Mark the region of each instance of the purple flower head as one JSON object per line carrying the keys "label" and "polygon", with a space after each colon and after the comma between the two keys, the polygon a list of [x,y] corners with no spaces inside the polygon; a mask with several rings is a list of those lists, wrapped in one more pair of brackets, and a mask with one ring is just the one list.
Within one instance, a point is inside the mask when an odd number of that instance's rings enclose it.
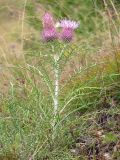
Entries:
{"label": "purple flower head", "polygon": [[77,27],[78,29],[79,23],[78,22],[69,20],[61,20],[59,26],[63,28],[61,34],[61,38],[63,41],[67,41],[70,42],[73,38],[74,31]]}
{"label": "purple flower head", "polygon": [[44,41],[49,42],[47,41],[52,41],[56,39],[57,39],[58,35],[57,37],[57,33],[55,29],[56,28],[45,28],[42,33],[42,37]]}
{"label": "purple flower head", "polygon": [[46,13],[44,14],[46,15],[44,15],[42,20],[43,24],[43,28],[42,37],[44,41],[49,42],[47,41],[52,41],[56,39],[57,39],[58,35],[57,37],[57,31],[56,31],[53,19],[54,18],[50,15],[52,14]]}
{"label": "purple flower head", "polygon": [[46,28],[50,28],[54,27],[54,23],[52,15],[49,13],[45,13],[42,19],[43,27]]}

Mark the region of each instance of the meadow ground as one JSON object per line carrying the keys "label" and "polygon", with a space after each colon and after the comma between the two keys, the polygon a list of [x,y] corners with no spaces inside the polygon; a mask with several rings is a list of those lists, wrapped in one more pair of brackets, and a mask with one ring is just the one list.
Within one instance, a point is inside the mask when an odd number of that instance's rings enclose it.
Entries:
{"label": "meadow ground", "polygon": [[[73,0],[62,0],[59,2],[56,0],[20,0],[0,0],[0,77],[0,160],[89,160],[120,160],[120,69],[120,2],[116,0]],[[56,42],[43,43],[41,39],[42,24],[41,20],[43,15],[46,11],[52,14],[57,21],[65,17],[80,22],[80,26],[76,31],[74,40],[70,43]],[[54,115],[54,107],[53,103],[54,87],[54,70],[53,51],[58,54],[62,49],[62,55],[59,64],[59,105],[55,119],[56,123],[53,127]]]}

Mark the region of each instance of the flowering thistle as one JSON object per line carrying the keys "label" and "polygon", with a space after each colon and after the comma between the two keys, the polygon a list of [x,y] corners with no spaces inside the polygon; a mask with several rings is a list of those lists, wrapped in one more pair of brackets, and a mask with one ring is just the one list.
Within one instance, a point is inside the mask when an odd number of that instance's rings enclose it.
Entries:
{"label": "flowering thistle", "polygon": [[79,23],[78,22],[69,20],[61,20],[59,26],[63,28],[61,35],[61,39],[64,41],[66,41],[70,42],[73,38],[74,31],[77,27],[78,29]]}
{"label": "flowering thistle", "polygon": [[44,41],[54,41],[52,40],[57,39],[57,33],[55,29],[55,26],[52,15],[48,13],[44,13],[46,14],[44,15],[42,20],[43,28],[42,37]]}

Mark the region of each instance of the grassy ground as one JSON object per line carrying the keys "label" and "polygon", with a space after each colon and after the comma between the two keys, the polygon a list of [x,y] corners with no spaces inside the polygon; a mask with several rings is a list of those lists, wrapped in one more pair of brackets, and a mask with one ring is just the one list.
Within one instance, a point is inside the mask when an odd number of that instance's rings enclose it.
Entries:
{"label": "grassy ground", "polygon": [[[119,10],[119,1],[112,1],[110,0],[101,2],[97,0],[78,0],[74,1],[70,0],[62,0],[59,2],[56,0],[48,1],[38,0],[36,1],[0,0],[0,43],[0,94],[0,160],[85,160],[120,160],[120,127],[119,123],[120,119],[120,73],[119,66],[120,60],[119,37],[119,25],[120,21]],[[51,58],[51,44],[42,44],[40,34],[42,28],[41,17],[45,11],[51,12],[57,20],[66,17],[80,21],[80,27],[76,32],[76,36],[73,42],[67,45],[60,63],[60,72],[61,76],[60,81],[59,107],[56,127],[54,133],[52,128],[53,118],[53,101],[52,97],[53,91],[53,61]],[[64,44],[55,42],[55,51],[58,52]]]}

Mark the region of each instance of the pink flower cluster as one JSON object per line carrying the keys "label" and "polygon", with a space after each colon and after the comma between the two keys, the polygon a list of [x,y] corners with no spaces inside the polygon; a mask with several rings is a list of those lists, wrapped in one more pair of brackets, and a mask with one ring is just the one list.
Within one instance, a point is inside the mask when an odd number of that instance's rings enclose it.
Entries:
{"label": "pink flower cluster", "polygon": [[54,23],[52,15],[48,13],[44,13],[46,14],[44,15],[42,20],[43,26],[42,39],[47,42],[50,41],[52,41],[59,38],[60,39],[64,41],[70,42],[73,39],[74,31],[77,27],[78,29],[79,24],[78,22],[65,19],[60,21],[58,24],[58,26],[62,28],[62,31],[59,33],[58,34],[55,27],[55,23]]}
{"label": "pink flower cluster", "polygon": [[44,41],[51,41],[55,39],[57,39],[58,36],[55,28],[53,19],[51,14],[47,13],[43,16],[42,23],[43,21],[43,28],[42,37]]}

